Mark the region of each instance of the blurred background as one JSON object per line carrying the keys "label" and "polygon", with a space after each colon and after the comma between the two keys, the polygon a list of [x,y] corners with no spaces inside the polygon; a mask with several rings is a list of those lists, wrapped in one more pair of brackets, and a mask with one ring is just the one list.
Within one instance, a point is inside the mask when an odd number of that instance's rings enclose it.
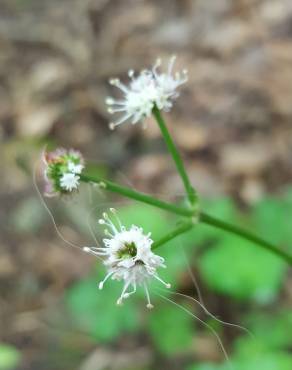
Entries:
{"label": "blurred background", "polygon": [[[292,103],[292,0],[122,0],[0,0],[0,166],[1,230],[0,253],[0,370],[7,370],[152,370],[156,369],[217,370],[230,369],[211,327],[219,334],[235,370],[292,370],[292,277],[285,263],[267,252],[239,239],[200,225],[191,232],[161,248],[159,252],[167,259],[168,268],[162,275],[179,292],[198,299],[190,269],[198,281],[207,308],[220,319],[247,327],[254,337],[241,330],[220,324],[188,298],[151,289],[155,308],[148,313],[142,293],[127,301],[123,307],[116,307],[115,302],[121,287],[118,282],[110,282],[99,292],[97,285],[105,269],[89,256],[67,245],[56,233],[52,221],[37,195],[32,175],[37,169],[43,145],[71,147],[81,150],[88,162],[97,164],[95,172],[168,200],[178,200],[183,189],[154,121],[148,123],[148,130],[126,124],[112,133],[108,128],[109,119],[103,99],[112,92],[107,79],[117,76],[126,80],[128,70],[148,67],[160,56],[166,63],[172,54],[178,55],[176,68],[189,69],[189,82],[184,86],[172,112],[165,117],[182,153],[193,184],[197,187],[206,211],[255,231],[265,238],[292,252]],[[102,193],[84,185],[77,197],[46,201],[64,238],[78,245],[94,245],[93,232],[99,241],[103,237],[95,221],[108,205],[117,207],[124,224],[140,224],[157,239],[169,230],[176,221],[164,212]],[[206,323],[208,328],[196,319],[154,292],[177,302]]]}

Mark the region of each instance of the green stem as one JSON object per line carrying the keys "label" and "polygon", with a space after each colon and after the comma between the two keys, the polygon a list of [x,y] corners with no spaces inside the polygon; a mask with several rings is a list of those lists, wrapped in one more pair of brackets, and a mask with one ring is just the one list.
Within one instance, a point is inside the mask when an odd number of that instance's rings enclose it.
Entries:
{"label": "green stem", "polygon": [[129,198],[154,206],[181,216],[190,217],[194,214],[191,210],[181,207],[175,205],[170,203],[165,202],[143,193],[138,192],[126,187],[121,186],[115,183],[108,180],[103,179],[96,176],[84,174],[85,175],[80,175],[80,180],[84,182],[91,182],[95,183],[109,191],[120,194]]}
{"label": "green stem", "polygon": [[153,250],[159,247],[169,241],[173,239],[179,235],[184,233],[190,230],[194,225],[192,222],[186,222],[181,224],[176,228],[157,241],[152,244],[152,250]]}
{"label": "green stem", "polygon": [[192,205],[196,204],[197,197],[194,189],[192,186],[186,171],[181,157],[177,149],[175,144],[172,139],[171,135],[170,135],[164,120],[158,108],[155,106],[153,110],[153,114],[159,126],[164,139],[168,148],[168,149],[172,156],[184,185],[189,200]]}
{"label": "green stem", "polygon": [[[152,197],[146,194],[138,192],[126,187],[121,186],[110,181],[91,175],[85,175],[80,175],[80,180],[84,182],[90,182],[95,183],[109,191],[126,196],[127,197],[159,208],[181,216],[190,217],[196,216],[196,211],[194,211],[168,203]],[[239,236],[256,244],[282,258],[292,265],[292,256],[269,242],[237,226],[225,222],[215,218],[205,213],[201,212],[199,216],[199,221],[206,224]],[[188,230],[193,226],[191,220],[183,224],[160,240],[153,244],[154,249],[155,248],[182,233]]]}
{"label": "green stem", "polygon": [[272,244],[257,236],[247,231],[242,229],[239,227],[225,222],[215,218],[207,214],[202,212],[200,215],[200,222],[204,223],[209,225],[234,234],[250,241],[273,253],[287,261],[292,266],[292,256]]}

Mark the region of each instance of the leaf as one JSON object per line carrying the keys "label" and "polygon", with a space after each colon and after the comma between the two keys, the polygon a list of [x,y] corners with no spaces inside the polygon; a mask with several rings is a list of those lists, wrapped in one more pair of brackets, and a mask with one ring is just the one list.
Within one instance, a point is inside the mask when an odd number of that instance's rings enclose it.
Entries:
{"label": "leaf", "polygon": [[11,370],[15,368],[19,365],[20,361],[21,354],[20,353],[17,349],[12,346],[6,344],[0,343],[0,370]]}
{"label": "leaf", "polygon": [[86,331],[99,342],[109,342],[116,338],[124,332],[133,331],[139,327],[139,324],[137,308],[133,300],[126,301],[122,307],[116,306],[116,301],[121,292],[122,284],[113,280],[109,286],[105,286],[103,290],[98,290],[97,280],[93,279],[86,279],[72,286],[67,293],[66,299],[68,307],[76,323],[79,328]]}
{"label": "leaf", "polygon": [[253,217],[252,219],[254,227],[258,234],[263,236],[266,239],[272,242],[280,244],[285,244],[289,243],[292,244],[292,230],[291,226],[292,212],[292,202],[287,201],[288,199],[265,198],[257,204],[253,210]]}
{"label": "leaf", "polygon": [[[247,325],[249,329],[253,334],[255,338],[251,338],[248,336],[240,337],[236,342],[235,347],[237,353],[248,356],[253,352],[257,353],[260,347],[270,351],[286,348],[288,349],[292,342],[292,314],[291,310],[283,310],[271,314],[261,312],[250,314],[247,318]],[[267,335],[267,333],[272,333],[271,335]]]}
{"label": "leaf", "polygon": [[118,211],[118,215],[123,225],[129,227],[133,224],[143,228],[145,233],[151,232],[152,239],[157,239],[161,237],[168,232],[169,232],[172,224],[166,217],[165,213],[151,206],[138,204],[133,204],[120,208]]}
{"label": "leaf", "polygon": [[209,363],[211,364],[194,364],[189,366],[186,370],[223,370],[223,364],[222,366],[217,364],[213,364]]}
{"label": "leaf", "polygon": [[[233,221],[233,223],[237,216],[236,211],[234,204],[231,199],[223,198],[218,198],[220,199],[206,200],[202,201],[201,209],[205,212],[217,218],[221,219],[225,221]],[[184,235],[184,240],[186,244],[190,244],[194,247],[200,245],[205,244],[211,240],[218,239],[224,236],[224,231],[219,231],[215,228],[211,226],[201,223],[199,223],[188,233]]]}
{"label": "leaf", "polygon": [[194,319],[181,309],[178,307],[172,306],[171,304],[167,305],[160,303],[151,313],[149,316],[149,332],[157,348],[163,353],[167,355],[172,355],[187,350],[191,345],[194,335]]}
{"label": "leaf", "polygon": [[291,370],[292,356],[289,354],[278,352],[273,353],[269,352],[264,352],[266,353],[261,353],[256,356],[252,357],[248,357],[244,359],[236,360],[233,362],[234,366],[237,370]]}
{"label": "leaf", "polygon": [[278,258],[272,254],[251,244],[242,239],[225,234],[224,238],[219,239],[216,245],[205,252],[200,259],[199,265],[202,276],[211,289],[217,292],[227,294],[235,298],[242,299],[253,299],[260,303],[267,303],[272,301],[276,297],[283,280],[286,267],[284,263]]}

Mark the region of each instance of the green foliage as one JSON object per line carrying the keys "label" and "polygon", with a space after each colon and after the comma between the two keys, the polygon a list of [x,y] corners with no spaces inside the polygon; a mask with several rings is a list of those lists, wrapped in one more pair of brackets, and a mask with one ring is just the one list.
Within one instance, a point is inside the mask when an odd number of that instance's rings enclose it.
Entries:
{"label": "green foliage", "polygon": [[258,234],[273,242],[277,243],[281,246],[288,246],[290,243],[290,250],[292,250],[291,242],[292,240],[292,229],[291,225],[292,207],[292,189],[286,192],[281,198],[277,197],[267,197],[263,199],[257,204],[252,213],[252,223]]}
{"label": "green foliage", "polygon": [[73,286],[67,293],[66,301],[73,318],[80,330],[88,332],[91,336],[99,342],[108,342],[113,340],[125,332],[133,331],[137,328],[139,323],[137,306],[135,300],[128,300],[122,307],[116,306],[116,301],[120,294],[121,290],[121,283],[117,282],[111,282],[110,286],[104,288],[102,291],[98,290],[98,282],[100,278],[95,277],[81,281]]}
{"label": "green foliage", "polygon": [[[267,304],[274,300],[278,295],[286,273],[286,265],[274,255],[239,238],[205,225],[200,224],[188,232],[158,248],[157,253],[166,259],[167,269],[161,269],[159,273],[164,280],[171,283],[174,290],[180,286],[187,274],[187,261],[199,268],[201,277],[212,292],[222,293],[239,300],[251,300],[256,304]],[[138,294],[125,301],[123,307],[117,307],[115,303],[121,291],[122,283],[110,280],[100,292],[96,285],[105,272],[102,267],[99,278],[88,278],[72,286],[67,295],[67,304],[76,325],[89,333],[99,342],[112,342],[125,333],[141,330],[147,331],[158,351],[165,355],[170,356],[190,350],[192,344],[195,340],[195,320],[181,309],[164,302],[155,292],[162,286],[152,282],[150,290],[155,309],[148,312],[145,308],[145,299],[143,290],[138,290]],[[240,337],[236,342],[234,349],[229,349],[233,366],[236,370],[291,370],[291,356],[283,352],[292,343],[292,317],[290,311],[282,311],[274,315],[262,312],[249,314],[246,325],[256,336],[256,341],[246,336]],[[246,226],[264,237],[287,247],[292,240],[292,233],[289,223],[292,218],[292,192],[288,193],[281,198],[268,198],[261,201],[247,213],[242,214],[229,199],[218,199],[206,202],[203,209],[219,218]],[[175,221],[166,213],[142,204],[130,204],[118,209],[119,216],[125,226],[140,225],[146,232],[151,232],[153,240],[157,240],[169,232],[175,225]],[[228,363],[221,364],[193,364],[186,370],[229,370]],[[143,323],[139,319],[140,315],[144,318]],[[168,294],[165,289],[164,295]]]}
{"label": "green foliage", "polygon": [[20,361],[20,353],[17,349],[10,345],[0,343],[0,370],[10,370],[14,369],[19,365]]}
{"label": "green foliage", "polygon": [[214,364],[208,364],[204,363],[206,364],[196,364],[188,366],[186,370],[223,370],[223,366]]}
{"label": "green foliage", "polygon": [[163,353],[167,355],[171,355],[188,350],[194,337],[194,321],[192,317],[182,310],[177,307],[167,304],[161,304],[153,310],[149,316],[149,332],[157,348]]}
{"label": "green foliage", "polygon": [[250,330],[253,334],[253,337],[245,336],[238,338],[235,343],[235,353],[237,358],[242,359],[253,357],[259,357],[260,354],[268,352],[274,354],[283,349],[288,349],[292,342],[292,312],[289,310],[282,310],[273,315],[263,312],[252,313],[248,315],[246,322]]}
{"label": "green foliage", "polygon": [[231,369],[242,370],[291,370],[292,359],[291,355],[279,352],[274,353],[270,353],[261,353],[256,356],[252,357],[251,356],[244,359],[237,359],[231,360],[231,365],[225,364],[195,364],[186,368],[186,370],[227,370]]}
{"label": "green foliage", "polygon": [[137,204],[133,204],[119,208],[118,213],[120,219],[125,226],[129,227],[133,224],[141,226],[144,230],[145,233],[151,232],[151,236],[153,239],[157,239],[167,232],[171,226],[169,222],[166,218],[165,212],[163,212],[151,206],[139,204],[135,203]]}
{"label": "green foliage", "polygon": [[292,356],[287,354],[279,352],[275,353],[265,352],[267,353],[262,353],[257,356],[240,360],[236,360],[234,363],[235,368],[238,370],[291,370],[292,360]]}
{"label": "green foliage", "polygon": [[285,270],[285,263],[273,255],[255,247],[249,243],[236,237],[224,235],[218,241],[215,247],[206,251],[201,258],[199,263],[202,276],[209,286],[215,291],[231,295],[232,297],[241,299],[250,298],[262,303],[267,303],[275,298],[282,283]]}
{"label": "green foliage", "polygon": [[[285,352],[281,349],[273,349],[273,347],[279,347],[283,338],[284,333],[281,333],[281,337],[278,343],[276,337],[274,337],[273,328],[272,324],[267,332],[263,333],[258,332],[256,325],[254,329],[255,338],[244,337],[237,340],[233,360],[234,365],[236,369],[243,370],[287,370],[291,369],[292,359],[292,355]],[[269,315],[269,320],[273,323],[273,318]],[[286,335],[285,341],[288,337]],[[286,330],[290,330],[287,327]]]}
{"label": "green foliage", "polygon": [[[213,241],[213,246],[207,249],[203,254],[199,261],[199,265],[202,276],[210,288],[217,292],[229,295],[238,299],[253,299],[260,303],[267,303],[275,299],[278,293],[286,271],[286,265],[279,258],[243,239],[211,228],[205,228],[200,235],[200,242],[207,244]],[[270,230],[270,237],[273,233],[275,240],[275,230],[279,222],[274,218],[274,213],[277,215],[282,214],[280,210],[285,207],[285,202],[281,200],[271,202],[267,201],[260,202],[252,211],[250,218],[253,225],[261,225],[265,225],[265,228]],[[238,222],[239,216],[231,202],[224,200],[208,204],[210,214],[215,214],[228,221]],[[248,217],[245,218],[249,221]]]}

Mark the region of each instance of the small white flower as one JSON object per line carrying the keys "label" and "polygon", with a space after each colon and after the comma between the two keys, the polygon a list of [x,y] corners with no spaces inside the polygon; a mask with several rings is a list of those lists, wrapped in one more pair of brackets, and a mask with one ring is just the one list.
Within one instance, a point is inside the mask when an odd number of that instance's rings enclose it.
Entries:
{"label": "small white flower", "polygon": [[72,191],[73,189],[77,189],[79,182],[80,177],[76,175],[73,173],[64,173],[60,179],[60,186],[66,190],[68,191]]}
{"label": "small white flower", "polygon": [[68,165],[68,170],[74,174],[80,174],[82,171],[84,167],[82,164],[76,164],[72,162],[69,162]]}
{"label": "small white flower", "polygon": [[[103,256],[104,265],[108,268],[108,272],[103,281],[99,282],[99,289],[102,289],[105,282],[110,278],[114,280],[123,280],[124,284],[121,295],[117,301],[117,304],[122,304],[123,300],[136,292],[137,284],[144,288],[147,300],[147,308],[153,307],[150,301],[148,286],[149,280],[154,278],[170,289],[170,284],[165,283],[158,275],[156,270],[161,267],[165,268],[164,259],[152,252],[151,247],[153,242],[150,237],[150,233],[146,235],[143,233],[143,229],[133,225],[128,229],[121,225],[120,221],[116,215],[115,210],[111,208],[111,212],[115,215],[117,226],[112,222],[106,213],[103,214],[103,219],[99,220],[99,223],[108,226],[109,230],[104,231],[109,238],[103,240],[105,247],[85,247],[84,250],[98,257]],[[131,291],[128,290],[132,287]]]}
{"label": "small white flower", "polygon": [[48,197],[52,197],[64,194],[66,194],[74,189],[76,189],[79,184],[80,177],[78,176],[84,168],[84,160],[82,154],[78,151],[71,149],[67,150],[62,148],[59,148],[55,150],[50,152],[44,151],[42,156],[43,160],[43,175],[45,188],[44,189],[44,195]]}
{"label": "small white flower", "polygon": [[153,75],[155,79],[158,90],[159,90],[158,99],[156,102],[157,107],[162,110],[167,111],[171,109],[172,105],[172,101],[179,96],[177,89],[180,85],[184,84],[188,79],[187,74],[187,70],[185,69],[181,72],[176,72],[173,76],[173,67],[177,56],[171,56],[168,66],[167,73],[158,73],[157,69],[161,66],[161,60],[158,58],[152,70]]}
{"label": "small white flower", "polygon": [[110,97],[106,99],[106,102],[109,107],[108,110],[111,114],[119,112],[123,114],[120,119],[114,123],[109,124],[111,129],[112,129],[129,119],[133,125],[147,117],[150,117],[155,104],[161,110],[168,111],[171,109],[173,100],[179,96],[177,89],[179,86],[187,81],[187,73],[185,69],[182,73],[176,72],[173,77],[172,73],[175,57],[173,56],[170,60],[168,67],[167,73],[159,73],[157,68],[161,66],[160,58],[157,60],[154,66],[151,70],[143,70],[136,78],[134,71],[130,70],[128,74],[131,80],[128,86],[124,84],[118,79],[111,79],[110,83],[120,89],[124,95],[124,99],[117,100]]}

